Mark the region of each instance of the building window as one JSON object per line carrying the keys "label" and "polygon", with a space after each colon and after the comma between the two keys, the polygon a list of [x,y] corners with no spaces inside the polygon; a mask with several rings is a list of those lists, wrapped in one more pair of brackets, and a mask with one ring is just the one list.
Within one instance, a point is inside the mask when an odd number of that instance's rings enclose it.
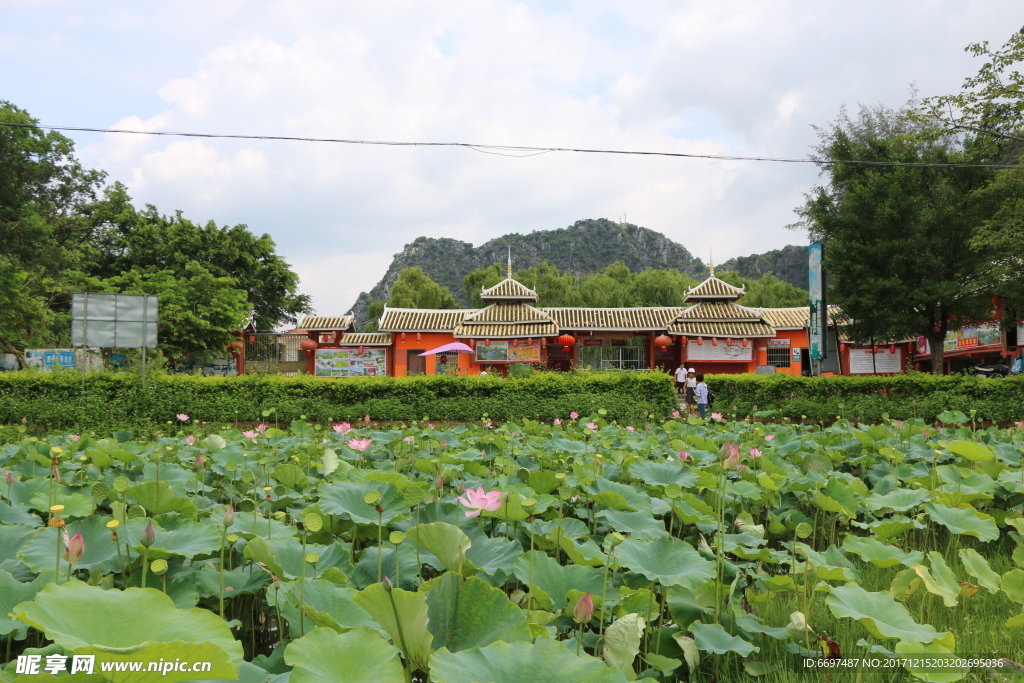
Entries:
{"label": "building window", "polygon": [[790,368],[790,348],[786,347],[767,347],[767,364],[779,368]]}

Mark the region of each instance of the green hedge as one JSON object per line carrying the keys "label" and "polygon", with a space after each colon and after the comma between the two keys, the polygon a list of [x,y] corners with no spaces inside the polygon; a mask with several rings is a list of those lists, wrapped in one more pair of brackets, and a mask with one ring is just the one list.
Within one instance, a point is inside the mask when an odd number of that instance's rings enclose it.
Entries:
{"label": "green hedge", "polygon": [[87,374],[83,392],[81,374],[66,373],[15,372],[0,374],[0,424],[25,423],[43,428],[106,431],[165,423],[183,412],[195,421],[244,423],[266,421],[262,411],[274,409],[273,419],[284,423],[302,416],[315,421],[362,420],[365,415],[376,421],[403,421],[427,419],[444,421],[511,420],[525,417],[549,421],[557,417],[564,419],[573,411],[585,416],[604,408],[608,419],[641,423],[649,417],[665,418],[678,407],[671,376],[660,373],[583,373],[576,375],[543,372],[524,378],[430,376],[328,379],[305,376],[253,375],[226,378],[179,375],[150,375],[144,388],[138,376],[123,374]]}
{"label": "green hedge", "polygon": [[976,419],[1002,423],[1024,419],[1024,376],[998,379],[911,374],[890,376],[808,378],[783,375],[708,375],[707,380],[716,397],[714,411],[746,417],[761,411],[776,411],[772,417],[804,418],[814,422],[831,422],[838,416],[856,421],[872,423],[882,420],[884,415],[897,419],[920,418],[933,422],[943,411],[958,410],[968,415],[976,409]]}

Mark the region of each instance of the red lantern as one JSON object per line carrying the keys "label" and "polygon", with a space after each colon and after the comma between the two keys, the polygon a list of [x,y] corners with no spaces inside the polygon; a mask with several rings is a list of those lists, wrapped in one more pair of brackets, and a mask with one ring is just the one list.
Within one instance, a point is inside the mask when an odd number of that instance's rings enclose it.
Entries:
{"label": "red lantern", "polygon": [[563,347],[566,352],[568,352],[570,347],[576,344],[576,339],[570,335],[564,334],[557,338],[556,342]]}
{"label": "red lantern", "polygon": [[703,344],[703,338],[699,336],[698,336],[696,341],[697,341],[698,346],[702,346]]}
{"label": "red lantern", "polygon": [[318,348],[318,343],[314,340],[308,338],[300,341],[299,345],[301,349],[308,352],[314,350]]}
{"label": "red lantern", "polygon": [[489,347],[491,344],[489,339],[488,339],[484,341],[486,347]]}
{"label": "red lantern", "polygon": [[731,347],[733,342],[732,338],[727,338],[726,341],[726,345],[727,347]]}
{"label": "red lantern", "polygon": [[406,334],[407,333],[403,332],[401,334],[401,341],[404,343],[406,340]]}
{"label": "red lantern", "polygon": [[745,338],[741,340],[741,344],[743,348],[747,348],[749,345],[749,340]]}
{"label": "red lantern", "polygon": [[712,338],[712,345],[716,347],[718,346],[718,339],[716,338]]}
{"label": "red lantern", "polygon": [[653,340],[654,345],[661,348],[665,348],[671,346],[673,342],[670,336],[662,334],[664,335],[660,335]]}
{"label": "red lantern", "polygon": [[539,341],[541,341],[541,345],[542,347],[546,347],[547,343],[547,339],[545,338],[543,338]]}
{"label": "red lantern", "polygon": [[534,346],[533,345],[533,340],[532,338],[528,338],[527,342],[527,346],[530,347]]}
{"label": "red lantern", "polygon": [[472,339],[470,339],[469,338],[468,343],[470,347],[475,349],[476,345],[476,340]]}
{"label": "red lantern", "polygon": [[248,338],[248,342],[251,343],[255,342],[255,335],[249,335]]}
{"label": "red lantern", "polygon": [[896,346],[891,344],[889,348],[890,354],[895,354],[896,352]]}
{"label": "red lantern", "polygon": [[364,352],[364,347],[360,346],[359,348],[358,346],[358,356],[363,356]]}
{"label": "red lantern", "polygon": [[518,348],[519,344],[519,340],[514,340],[512,344],[513,349],[514,348]]}
{"label": "red lantern", "polygon": [[840,349],[841,353],[846,354],[848,349],[847,343],[846,345],[845,343],[840,345]]}
{"label": "red lantern", "polygon": [[421,340],[421,333],[417,331],[416,336],[417,342],[420,342]]}

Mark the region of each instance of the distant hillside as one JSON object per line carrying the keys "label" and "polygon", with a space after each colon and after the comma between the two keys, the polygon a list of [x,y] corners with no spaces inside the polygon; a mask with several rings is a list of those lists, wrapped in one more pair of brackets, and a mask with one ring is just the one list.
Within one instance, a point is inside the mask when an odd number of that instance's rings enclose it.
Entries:
{"label": "distant hillside", "polygon": [[684,247],[658,232],[630,224],[622,224],[606,219],[588,219],[579,221],[567,228],[534,232],[527,235],[514,233],[493,239],[475,248],[469,243],[447,238],[418,238],[396,255],[381,281],[368,292],[360,295],[352,309],[353,315],[361,322],[370,299],[387,300],[390,289],[404,268],[419,266],[435,281],[449,288],[459,305],[467,305],[463,284],[464,276],[476,269],[507,261],[507,249],[511,247],[514,269],[530,268],[546,260],[561,271],[583,275],[598,271],[615,262],[623,261],[634,273],[652,268],[660,269],[673,268],[697,278],[707,277],[707,267]]}
{"label": "distant hillside", "polygon": [[[606,219],[585,219],[561,229],[538,231],[525,235],[514,233],[495,238],[477,247],[456,239],[419,237],[397,254],[381,280],[368,292],[361,293],[351,310],[360,326],[365,319],[366,307],[371,299],[387,300],[392,286],[404,268],[418,266],[435,281],[447,287],[461,306],[468,306],[463,286],[464,277],[475,269],[505,262],[508,248],[511,247],[514,269],[519,270],[547,261],[562,271],[586,276],[621,260],[633,271],[673,268],[701,280],[708,275],[708,268],[682,245],[653,230],[630,224],[622,224]],[[719,271],[736,270],[743,277],[758,279],[769,270],[778,277],[803,289],[807,288],[806,248],[788,246],[765,254],[734,258],[716,267]]]}
{"label": "distant hillside", "polygon": [[776,277],[797,287],[806,290],[808,286],[808,270],[807,247],[789,245],[781,249],[769,251],[765,253],[733,258],[717,266],[715,270],[728,271],[737,271],[741,277],[752,279],[758,279],[768,272],[773,273]]}

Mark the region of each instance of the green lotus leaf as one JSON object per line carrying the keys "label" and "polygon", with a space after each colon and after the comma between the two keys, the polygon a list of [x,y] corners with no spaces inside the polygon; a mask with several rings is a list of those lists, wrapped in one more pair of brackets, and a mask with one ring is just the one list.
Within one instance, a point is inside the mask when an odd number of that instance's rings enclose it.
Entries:
{"label": "green lotus leaf", "polygon": [[[263,537],[268,540],[288,538],[295,536],[299,531],[296,526],[286,524],[276,519],[269,520],[261,515],[245,514],[240,514],[236,512],[234,524],[229,530],[249,540],[256,536]],[[222,512],[215,513],[215,519],[220,520]]]}
{"label": "green lotus leaf", "polygon": [[966,571],[973,577],[978,580],[979,584],[991,593],[997,593],[1000,589],[1000,576],[992,570],[986,559],[979,554],[975,549],[959,549],[959,555]]}
{"label": "green lotus leaf", "polygon": [[600,595],[603,584],[603,573],[593,568],[575,565],[562,566],[545,552],[535,550],[521,555],[515,563],[513,569],[515,576],[524,584],[529,585],[530,575],[530,559],[533,558],[533,584],[543,591],[552,601],[551,611],[559,612],[565,607],[567,593],[573,589]]}
{"label": "green lotus leaf", "polygon": [[615,510],[600,510],[596,516],[606,519],[610,528],[625,534],[630,534],[635,538],[647,540],[669,536],[668,531],[664,522],[655,519],[650,512],[626,512]]}
{"label": "green lotus leaf", "polygon": [[1024,603],[1024,570],[1018,569],[1013,569],[1002,575],[1000,582],[1000,586],[1004,593],[1012,600],[1019,603]]}
{"label": "green lotus leaf", "polygon": [[937,503],[924,506],[926,511],[933,521],[944,526],[952,533],[977,537],[983,541],[993,541],[999,537],[999,530],[993,518],[972,508],[952,508]]}
{"label": "green lotus leaf", "polygon": [[54,573],[52,569],[40,573],[31,583],[21,583],[9,573],[0,569],[0,635],[13,634],[14,640],[22,640],[27,636],[27,627],[23,622],[12,619],[8,616],[15,606],[22,602],[32,600],[39,591],[54,579]]}
{"label": "green lotus leaf", "polygon": [[277,561],[267,541],[260,537],[256,537],[247,542],[244,552],[245,557],[265,565],[269,571],[280,579],[284,579],[284,570]]}
{"label": "green lotus leaf", "polygon": [[904,511],[912,509],[922,504],[931,497],[931,492],[925,489],[914,490],[899,488],[880,495],[872,493],[864,501],[865,506],[872,511],[883,509],[891,509],[895,511]]}
{"label": "green lotus leaf", "polygon": [[894,546],[882,542],[874,538],[849,535],[842,542],[842,549],[847,552],[857,554],[865,561],[870,562],[876,566],[882,568],[890,567],[900,564],[910,567],[921,564],[924,560],[924,555],[917,551],[905,552]]}
{"label": "green lotus leaf", "polygon": [[556,473],[550,470],[537,470],[529,473],[526,482],[529,487],[537,494],[549,494],[559,486],[559,481],[555,475]]}
{"label": "green lotus leaf", "polygon": [[156,515],[171,512],[177,512],[186,517],[191,516],[196,512],[195,505],[189,498],[176,496],[174,489],[167,482],[146,481],[129,488],[126,495],[133,498],[152,515]]}
{"label": "green lotus leaf", "polygon": [[221,540],[219,531],[208,524],[186,522],[171,530],[164,530],[158,522],[154,522],[155,542],[147,549],[138,544],[142,530],[148,522],[144,518],[129,521],[130,538],[135,544],[135,550],[139,552],[145,551],[149,560],[162,559],[176,555],[190,559],[196,556],[212,553],[220,547]]}
{"label": "green lotus leaf", "polygon": [[645,629],[645,620],[638,614],[632,613],[623,616],[614,621],[606,630],[603,651],[604,658],[608,665],[616,668],[621,671],[629,681],[635,680],[636,674],[633,668],[633,662],[640,651],[640,642]]}
{"label": "green lotus leaf", "polygon": [[[268,603],[275,607],[279,606],[293,636],[300,636],[310,632],[316,626],[328,626],[340,632],[345,632],[357,627],[369,627],[384,633],[383,629],[360,607],[352,599],[358,592],[351,588],[339,586],[325,579],[305,579],[305,591],[301,590],[299,581],[283,584],[279,591],[268,590],[267,597]],[[300,619],[299,605],[301,599],[304,603],[306,616]]]}
{"label": "green lotus leaf", "polygon": [[721,625],[696,623],[690,627],[695,642],[699,650],[719,654],[724,654],[728,652],[735,652],[744,658],[752,652],[758,652],[759,648],[739,637],[730,635]]}
{"label": "green lotus leaf", "polygon": [[373,490],[380,493],[379,505],[384,509],[381,520],[384,524],[407,512],[404,498],[400,491],[392,485],[384,482],[346,482],[333,482],[320,488],[320,499],[318,505],[325,512],[341,516],[360,524],[378,525],[378,514],[374,507],[365,502],[366,494]]}
{"label": "green lotus leaf", "polygon": [[433,635],[432,648],[437,649],[444,647],[453,652],[476,647],[483,647],[497,641],[512,642],[521,640],[532,641],[532,635],[527,623],[527,614],[510,602],[505,592],[476,577],[464,579],[454,572],[448,572],[422,585],[419,590],[426,593],[429,620],[427,627]]}
{"label": "green lotus leaf", "polygon": [[541,636],[535,644],[524,642],[506,643],[498,642],[483,648],[474,648],[452,653],[443,648],[435,653],[431,661],[431,680],[437,683],[535,683],[539,681],[556,680],[560,683],[623,683],[627,680],[620,670],[611,668],[601,660],[588,656],[578,657],[559,642]]}
{"label": "green lotus leaf", "polygon": [[[267,543],[274,558],[285,574],[279,576],[282,580],[299,578],[302,574],[304,558],[301,541],[294,537],[275,538]],[[346,575],[351,574],[354,569],[351,564],[349,552],[341,544],[335,543],[329,545],[307,544],[306,554],[316,553],[318,557],[316,564],[318,575],[333,567],[338,569]],[[305,574],[308,578],[312,578],[312,572],[307,563]]]}
{"label": "green lotus leaf", "polygon": [[694,591],[716,575],[714,563],[705,559],[689,544],[674,538],[665,538],[649,541],[628,539],[616,548],[616,557],[621,565],[643,575],[650,580],[657,580],[664,586],[682,585]]}
{"label": "green lotus leaf", "polygon": [[477,540],[466,553],[466,560],[470,561],[479,571],[489,574],[494,574],[500,569],[507,571],[522,553],[523,549],[518,541],[505,539],[500,537],[490,538],[485,537]]}
{"label": "green lotus leaf", "polygon": [[[226,600],[244,593],[256,593],[264,586],[271,582],[271,578],[267,572],[242,570],[227,570],[223,571],[224,579],[224,596]],[[216,568],[207,566],[191,574],[191,579],[202,596],[220,598],[220,573]]]}
{"label": "green lotus leaf", "polygon": [[[587,489],[593,494],[599,494],[603,492],[617,493],[625,503],[625,507],[614,508],[628,511],[652,510],[656,504],[663,510],[667,509],[667,504],[659,499],[653,499],[644,493],[639,492],[630,486],[609,480],[599,476],[595,483]],[[600,502],[601,498],[595,498]]]}
{"label": "green lotus leaf", "polygon": [[465,555],[471,547],[472,543],[468,536],[456,526],[443,522],[434,522],[427,524],[420,524],[409,529],[406,533],[407,539],[422,549],[434,555],[442,564],[446,571],[458,571],[461,559],[463,573],[468,576],[476,571],[472,562],[467,561]]}
{"label": "green lotus leaf", "polygon": [[971,667],[956,668],[950,665],[950,661],[958,659],[952,647],[940,642],[935,642],[924,644],[908,641],[900,641],[894,648],[897,657],[902,656],[906,659],[905,668],[913,674],[915,678],[931,683],[950,683],[961,680],[971,672]]}
{"label": "green lotus leaf", "polygon": [[[37,594],[34,600],[17,605],[12,611],[16,618],[41,631],[58,645],[77,654],[96,654],[101,661],[172,659],[177,658],[212,662],[210,678],[236,678],[243,656],[242,645],[234,637],[226,623],[211,611],[197,608],[186,610],[175,609],[172,599],[155,589],[104,590],[73,580],[62,585],[50,584]],[[159,672],[150,677],[138,677],[132,674],[111,677],[116,681],[182,681],[195,677],[191,672],[170,672],[163,677]]]}
{"label": "green lotus leaf", "polygon": [[9,524],[5,523],[0,525],[0,566],[9,561],[13,560],[17,560],[18,553],[21,549],[31,538],[37,530],[37,527],[23,524]]}
{"label": "green lotus leaf", "polygon": [[329,629],[318,628],[290,644],[284,654],[285,662],[294,667],[288,679],[290,683],[406,683],[405,675],[398,650],[373,630],[361,627],[341,635]]}
{"label": "green lotus leaf", "polygon": [[387,633],[409,661],[418,668],[426,670],[433,650],[431,644],[433,637],[428,628],[428,607],[426,594],[420,592],[406,591],[399,588],[386,590],[383,584],[374,584],[353,595],[353,601],[370,615]]}
{"label": "green lotus leaf", "polygon": [[[65,527],[70,537],[81,531],[85,542],[83,555],[74,567],[87,570],[98,569],[103,573],[120,571],[116,545],[112,539],[110,530],[105,527],[105,520],[97,517],[90,518],[69,524]],[[55,568],[55,543],[59,529],[48,527],[37,529],[31,540],[24,544],[17,556],[36,573]],[[60,572],[65,575],[69,566],[67,561],[60,557]]]}
{"label": "green lotus leaf", "polygon": [[957,440],[949,442],[940,442],[946,449],[972,462],[985,462],[995,460],[995,454],[991,449],[984,445],[975,441],[965,440]]}
{"label": "green lotus leaf", "polygon": [[[95,507],[95,503],[91,497],[78,493],[66,493],[58,492],[55,498],[55,503],[66,506],[61,515],[65,518],[84,518],[91,515]],[[31,498],[30,507],[43,512],[47,512],[51,505],[49,494],[41,490]]]}
{"label": "green lotus leaf", "polygon": [[276,467],[270,475],[281,484],[289,488],[293,488],[307,484],[308,480],[302,470],[297,465],[290,463],[284,463]]}
{"label": "green lotus leaf", "polygon": [[869,592],[853,582],[833,588],[825,600],[833,614],[840,618],[846,617],[860,621],[875,638],[910,640],[926,644],[943,638],[946,634],[937,632],[935,628],[927,624],[917,624],[903,605],[896,602],[892,593],[887,591],[877,592]]}
{"label": "green lotus leaf", "polygon": [[[42,523],[42,519],[38,516],[30,512],[26,509],[18,507],[13,507],[4,502],[0,502],[0,525],[19,525],[36,527]],[[1,548],[3,543],[0,543]]]}
{"label": "green lotus leaf", "polygon": [[949,568],[940,553],[932,551],[928,555],[930,569],[920,565],[912,567],[914,571],[921,579],[923,584],[928,592],[940,596],[947,607],[955,607],[958,603],[960,588],[955,576]]}
{"label": "green lotus leaf", "polygon": [[664,462],[642,461],[631,465],[629,469],[630,476],[640,480],[649,485],[657,485],[666,486],[674,483],[683,488],[690,488],[696,485],[698,478],[697,473],[688,467],[682,467],[679,462]]}

